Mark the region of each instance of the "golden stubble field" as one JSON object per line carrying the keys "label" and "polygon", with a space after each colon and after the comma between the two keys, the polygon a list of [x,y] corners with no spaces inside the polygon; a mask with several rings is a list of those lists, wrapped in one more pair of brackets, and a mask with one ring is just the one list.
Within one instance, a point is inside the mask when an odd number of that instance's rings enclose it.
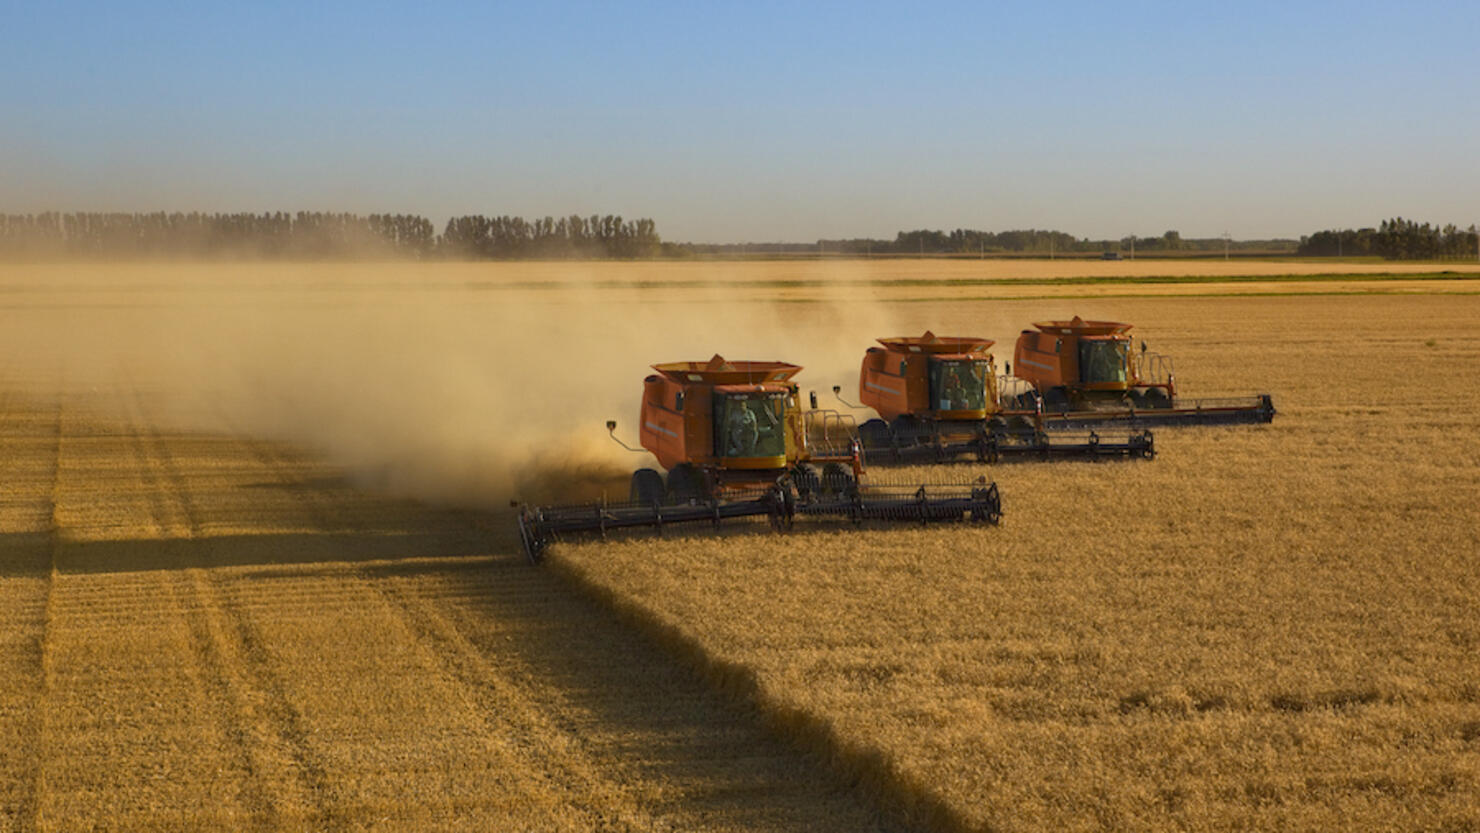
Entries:
{"label": "golden stubble field", "polygon": [[[907,824],[998,829],[1472,829],[1478,825],[1480,730],[1476,386],[1480,379],[1480,304],[1467,281],[1261,284],[1259,297],[1216,297],[1222,284],[1113,286],[1116,297],[1064,301],[1106,287],[983,283],[932,288],[942,300],[903,303],[875,269],[917,278],[997,279],[999,264],[881,264],[554,264],[473,266],[12,266],[0,268],[3,494],[0,504],[0,829],[859,829]],[[599,422],[612,415],[629,427],[646,364],[711,354],[799,360],[815,387],[850,383],[870,338],[931,328],[1009,339],[1027,320],[1069,313],[1132,320],[1156,348],[1173,353],[1188,394],[1272,390],[1282,414],[1270,428],[1160,430],[1154,463],[997,467],[1008,514],[1001,529],[843,529],[559,545],[546,570],[519,561],[500,505],[512,496],[610,488],[639,460],[612,451]],[[652,272],[680,289],[630,285]]]}
{"label": "golden stubble field", "polygon": [[[847,764],[946,828],[997,830],[1474,829],[1480,825],[1480,420],[1480,304],[1474,298],[1299,298],[1135,300],[1073,305],[1082,315],[1132,320],[1177,360],[1186,387],[1273,392],[1281,415],[1268,427],[1162,429],[1154,463],[998,466],[1006,516],[1000,529],[926,529],[830,532],[775,541],[760,537],[568,546],[557,551],[564,570],[618,600],[667,639],[699,648],[720,680],[738,666],[753,673],[752,697],[800,735],[845,746]],[[967,331],[988,305],[939,307],[937,332]],[[1025,319],[1042,304],[1014,303]]]}

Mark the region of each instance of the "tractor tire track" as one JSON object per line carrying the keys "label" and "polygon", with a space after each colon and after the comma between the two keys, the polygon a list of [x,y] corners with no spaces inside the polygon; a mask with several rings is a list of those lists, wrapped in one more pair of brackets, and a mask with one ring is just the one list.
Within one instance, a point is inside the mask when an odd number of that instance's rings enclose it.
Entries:
{"label": "tractor tire track", "polygon": [[280,830],[295,823],[313,830],[339,830],[344,825],[325,800],[331,794],[325,769],[311,752],[302,717],[289,698],[284,680],[275,670],[269,653],[241,605],[222,592],[206,569],[192,568],[180,580],[200,606],[200,613],[192,627],[202,651],[211,655],[219,669],[230,669],[230,684],[223,686],[218,696],[238,719],[232,721],[234,740],[248,753],[248,777],[253,789],[249,805],[262,830]]}
{"label": "tractor tire track", "polygon": [[[343,826],[324,801],[329,794],[325,771],[310,751],[303,723],[246,612],[230,597],[221,595],[209,570],[198,562],[211,551],[208,544],[199,544],[192,564],[176,577],[177,590],[186,603],[196,655],[213,699],[224,707],[217,709],[219,729],[230,739],[246,777],[241,796],[245,808],[260,830],[282,829],[292,815],[313,830],[337,830]],[[167,441],[153,421],[146,418],[137,388],[133,388],[130,434],[135,440],[141,466],[154,481],[155,506],[183,523],[188,539],[203,542],[200,510]],[[283,807],[300,809],[293,814]],[[167,511],[171,501],[176,511]]]}
{"label": "tractor tire track", "polygon": [[[5,666],[13,670],[7,675],[30,692],[5,692],[3,708],[13,736],[0,753],[0,772],[7,774],[6,782],[0,791],[0,830],[32,831],[38,828],[40,800],[46,786],[42,752],[45,746],[44,711],[50,680],[47,645],[56,581],[56,551],[58,536],[56,505],[61,466],[63,407],[59,398],[54,407],[50,428],[49,471],[45,476],[50,481],[44,496],[45,540],[24,548],[30,552],[6,566],[3,619],[7,634],[16,634],[7,646]],[[2,411],[9,422],[13,397],[7,394]],[[9,441],[0,446],[8,461],[13,460]],[[15,473],[14,465],[6,470]]]}
{"label": "tractor tire track", "polygon": [[[626,784],[601,777],[610,771],[584,753],[582,739],[545,713],[547,705],[508,679],[508,669],[495,664],[484,652],[424,598],[387,585],[386,580],[362,576],[364,584],[378,592],[415,636],[419,650],[449,683],[469,693],[478,706],[484,736],[505,738],[549,782],[560,786],[590,829],[600,824],[616,829],[651,831],[674,829],[642,808],[632,796]],[[594,795],[603,798],[599,806],[589,803]],[[494,715],[506,716],[496,721]]]}
{"label": "tractor tire track", "polygon": [[[671,667],[669,658],[622,631],[596,607],[574,597],[553,575],[528,568],[520,558],[450,557],[346,565],[344,578],[355,577],[358,592],[374,594],[409,634],[420,660],[455,700],[474,705],[467,718],[485,739],[485,756],[508,757],[543,793],[556,788],[575,829],[678,830],[712,826],[716,817],[739,829],[876,829],[875,814],[815,766],[729,708],[696,677]],[[307,481],[298,493],[310,526],[336,530],[364,516],[344,512],[345,496]],[[660,695],[635,695],[623,670],[609,670],[611,650],[677,684]],[[242,439],[269,470],[287,466],[273,445]],[[678,718],[662,715],[674,699],[702,705]],[[544,659],[563,669],[577,669],[574,677],[542,667]]]}
{"label": "tractor tire track", "polygon": [[[387,615],[400,623],[413,638],[416,650],[425,666],[437,669],[435,677],[476,704],[477,733],[482,739],[484,755],[502,761],[497,769],[521,773],[539,773],[535,780],[522,775],[521,780],[540,782],[528,785],[502,783],[503,788],[528,793],[527,800],[538,804],[551,787],[559,789],[571,798],[564,811],[576,811],[583,821],[570,829],[660,830],[658,823],[629,802],[606,803],[598,807],[576,807],[582,796],[602,794],[610,799],[615,787],[594,788],[586,774],[595,767],[574,765],[574,739],[563,738],[553,746],[559,753],[541,752],[542,747],[550,748],[551,729],[536,717],[539,706],[498,680],[498,674],[476,650],[432,610],[423,615],[408,614],[407,606],[415,603],[383,592],[378,582],[347,565],[336,580],[344,595],[377,601]],[[361,514],[336,511],[344,503],[327,489],[306,484],[294,490],[311,528],[365,534],[370,530]],[[237,431],[238,443],[268,472],[295,472],[301,466],[270,444]]]}
{"label": "tractor tire track", "polygon": [[[497,664],[428,601],[364,570],[346,571],[364,591],[377,597],[414,637],[418,653],[455,690],[460,690],[477,705],[476,717],[483,737],[511,745],[523,772],[536,772],[547,786],[556,786],[566,795],[567,809],[576,811],[582,820],[577,828],[656,831],[674,828],[643,810],[622,782],[602,778],[604,768],[581,751],[581,737],[548,715],[540,699],[509,679],[507,656]],[[337,497],[322,487],[306,486],[301,491],[304,509],[314,527],[327,530],[342,528],[345,514],[333,511]],[[288,461],[273,446],[242,434],[242,443],[268,470],[286,469]],[[366,532],[366,526],[357,517],[352,532]],[[588,797],[601,796],[600,806],[590,805]],[[489,748],[490,754],[506,754],[502,748]]]}

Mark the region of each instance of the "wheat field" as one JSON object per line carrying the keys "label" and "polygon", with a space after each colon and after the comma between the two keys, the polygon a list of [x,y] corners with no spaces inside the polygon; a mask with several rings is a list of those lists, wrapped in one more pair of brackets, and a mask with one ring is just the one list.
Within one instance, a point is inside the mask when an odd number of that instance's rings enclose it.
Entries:
{"label": "wheat field", "polygon": [[[1136,283],[1134,275],[1309,277],[1306,264],[1206,263],[1033,263],[877,263],[0,266],[0,452],[5,460],[0,508],[0,830],[146,829],[745,830],[990,829],[1474,829],[1480,826],[1479,416],[1480,308],[1469,275],[1450,265],[1327,281]],[[1271,427],[1162,429],[1152,463],[995,466],[1007,514],[1001,529],[841,527],[559,544],[540,570],[523,564],[509,527],[508,498],[615,487],[640,460],[613,448],[599,422],[632,416],[645,365],[721,352],[804,362],[812,385],[847,384],[872,337],[931,329],[1009,339],[1027,321],[1071,313],[1128,320],[1176,365],[1189,395],[1270,390],[1281,413]],[[1115,284],[1052,284],[1074,276],[1127,278]],[[937,472],[910,468],[890,476],[931,480]],[[892,280],[967,282],[893,287]]]}
{"label": "wheat field", "polygon": [[[1154,463],[998,466],[991,473],[1002,488],[1005,517],[1001,529],[910,529],[619,543],[558,547],[561,569],[721,669],[739,666],[753,672],[753,698],[805,734],[846,744],[853,770],[888,787],[920,815],[948,829],[1025,830],[1469,830],[1480,826],[1480,528],[1479,304],[1473,298],[1289,298],[1077,303],[1081,315],[1132,320],[1176,357],[1183,384],[1221,392],[1271,390],[1281,413],[1269,427],[1161,429]],[[940,332],[966,331],[985,308],[960,304],[939,310]],[[1026,318],[1038,305],[1014,304]]]}

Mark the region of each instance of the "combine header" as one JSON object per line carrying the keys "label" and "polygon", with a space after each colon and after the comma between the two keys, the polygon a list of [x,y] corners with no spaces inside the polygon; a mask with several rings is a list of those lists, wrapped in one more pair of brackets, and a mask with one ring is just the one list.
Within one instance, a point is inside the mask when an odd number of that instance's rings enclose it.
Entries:
{"label": "combine header", "polygon": [[1138,354],[1131,350],[1130,324],[1102,321],[1086,321],[1077,316],[1071,320],[1035,322],[1035,330],[1024,330],[1017,339],[1012,366],[1020,392],[1002,397],[1005,406],[1023,412],[1042,412],[1044,426],[1054,430],[1081,429],[1114,423],[1144,425],[1269,423],[1276,414],[1270,393],[1236,398],[1186,400],[1178,397],[1171,357],[1147,352],[1143,341]]}
{"label": "combine header", "polygon": [[1048,436],[1036,409],[1018,413],[1004,411],[999,403],[997,371],[989,349],[995,342],[981,338],[937,336],[928,331],[923,336],[879,339],[881,346],[869,348],[861,365],[859,395],[863,404],[877,411],[881,418],[868,420],[858,429],[866,459],[872,463],[945,462],[963,460],[994,462],[1002,458],[1025,459],[1126,457],[1152,458],[1155,454],[1152,433],[1143,430],[1122,441],[1107,441],[1094,432],[1078,437]]}
{"label": "combine header", "polygon": [[[646,377],[639,421],[641,450],[652,452],[668,476],[648,467],[633,472],[628,502],[520,508],[519,527],[525,553],[532,562],[539,561],[547,545],[566,534],[651,526],[659,531],[672,525],[708,523],[716,527],[729,518],[767,518],[775,529],[789,529],[797,517],[835,517],[857,522],[868,520],[919,522],[968,520],[996,524],[1002,509],[996,485],[982,481],[966,486],[887,486],[867,483],[854,419],[830,410],[802,410],[797,385],[791,380],[802,368],[782,362],[728,361],[717,355],[707,362],[682,362],[653,365],[656,374]],[[616,422],[606,423],[615,440]]]}

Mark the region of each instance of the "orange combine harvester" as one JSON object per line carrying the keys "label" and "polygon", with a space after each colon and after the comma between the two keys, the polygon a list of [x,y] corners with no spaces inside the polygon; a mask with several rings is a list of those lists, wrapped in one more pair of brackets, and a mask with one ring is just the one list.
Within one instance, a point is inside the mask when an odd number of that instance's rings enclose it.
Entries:
{"label": "orange combine harvester", "polygon": [[[1049,437],[1042,428],[1041,415],[1032,410],[1021,413],[1006,412],[999,401],[997,369],[989,351],[994,341],[972,337],[938,336],[928,331],[921,336],[878,339],[881,346],[867,349],[860,369],[859,396],[863,405],[874,409],[880,417],[866,422],[858,429],[866,459],[871,462],[947,462],[959,460],[994,462],[1002,458],[1033,459],[1053,458],[1154,457],[1154,441],[1149,430],[1133,434],[1124,441],[1109,441],[1093,433],[1080,437]],[[833,388],[841,399],[841,387]]]}
{"label": "orange combine harvester", "polygon": [[1034,322],[1035,330],[1023,330],[1017,339],[1012,367],[1019,391],[1003,395],[1003,405],[1021,412],[1041,412],[1047,428],[1083,428],[1117,421],[1145,425],[1267,423],[1276,415],[1270,393],[1242,397],[1188,400],[1179,397],[1171,357],[1148,352],[1143,341],[1138,352],[1132,351],[1131,324],[1105,321],[1088,321],[1076,316],[1070,320]]}
{"label": "orange combine harvester", "polygon": [[[649,467],[633,472],[628,502],[520,508],[519,528],[525,553],[532,562],[539,562],[546,547],[562,535],[632,528],[720,522],[732,518],[766,517],[776,529],[790,528],[797,516],[912,522],[968,520],[996,524],[1002,509],[997,487],[982,480],[966,486],[882,485],[868,480],[853,418],[830,410],[802,409],[798,385],[791,379],[803,368],[779,361],[728,361],[717,355],[706,362],[681,362],[652,365],[656,373],[644,379],[639,432],[641,449],[654,455],[668,477]],[[616,422],[606,423],[615,440]]]}

